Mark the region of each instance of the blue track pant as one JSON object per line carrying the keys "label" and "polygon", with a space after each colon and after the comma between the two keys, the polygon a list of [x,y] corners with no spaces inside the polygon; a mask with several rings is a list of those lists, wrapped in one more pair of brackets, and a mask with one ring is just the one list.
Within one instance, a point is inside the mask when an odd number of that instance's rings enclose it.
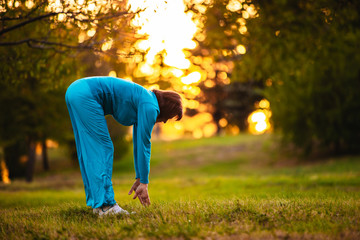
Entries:
{"label": "blue track pant", "polygon": [[75,82],[68,87],[65,98],[71,120],[75,138],[78,158],[83,181],[86,195],[86,203],[93,208],[97,208],[105,205],[112,205],[116,203],[114,199],[114,193],[111,180],[112,176],[113,160],[113,145],[108,130],[107,125],[102,106],[97,102],[92,94],[90,89],[86,82],[80,80]]}

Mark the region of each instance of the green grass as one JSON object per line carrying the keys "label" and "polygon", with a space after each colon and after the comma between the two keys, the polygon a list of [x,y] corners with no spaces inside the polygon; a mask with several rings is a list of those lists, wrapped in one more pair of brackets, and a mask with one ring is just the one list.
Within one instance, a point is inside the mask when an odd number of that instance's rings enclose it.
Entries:
{"label": "green grass", "polygon": [[185,140],[169,142],[153,142],[150,187],[152,205],[147,208],[141,207],[139,202],[131,199],[127,194],[134,177],[131,151],[123,160],[114,162],[113,183],[117,202],[126,209],[137,213],[130,216],[114,216],[102,218],[93,215],[90,208],[86,206],[81,177],[78,170],[56,171],[39,175],[31,185],[20,181],[15,181],[10,185],[0,185],[0,239],[189,239],[360,239],[360,156],[347,156],[339,158],[308,159],[301,164],[295,157],[286,157],[278,151],[271,136],[259,136],[239,135],[196,140]]}

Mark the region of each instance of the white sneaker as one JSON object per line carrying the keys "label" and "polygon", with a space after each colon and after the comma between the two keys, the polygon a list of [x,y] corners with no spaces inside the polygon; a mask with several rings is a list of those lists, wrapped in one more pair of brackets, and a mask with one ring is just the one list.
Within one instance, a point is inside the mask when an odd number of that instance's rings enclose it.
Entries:
{"label": "white sneaker", "polygon": [[122,214],[129,215],[128,211],[122,209],[117,203],[112,206],[105,207],[101,207],[93,209],[93,213],[96,214],[98,214],[100,216],[107,215],[118,214]]}
{"label": "white sneaker", "polygon": [[93,210],[93,214],[99,214],[99,212],[100,208],[94,208]]}

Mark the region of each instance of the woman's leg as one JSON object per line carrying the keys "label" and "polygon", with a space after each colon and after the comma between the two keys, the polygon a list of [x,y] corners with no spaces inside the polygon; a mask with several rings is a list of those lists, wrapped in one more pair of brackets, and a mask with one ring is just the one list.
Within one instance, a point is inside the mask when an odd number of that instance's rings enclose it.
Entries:
{"label": "woman's leg", "polygon": [[112,176],[113,156],[113,145],[108,130],[102,107],[91,95],[90,91],[86,83],[71,85],[66,94],[66,101],[74,132],[79,162],[85,189],[87,205],[93,208],[115,204],[114,193],[111,180]]}

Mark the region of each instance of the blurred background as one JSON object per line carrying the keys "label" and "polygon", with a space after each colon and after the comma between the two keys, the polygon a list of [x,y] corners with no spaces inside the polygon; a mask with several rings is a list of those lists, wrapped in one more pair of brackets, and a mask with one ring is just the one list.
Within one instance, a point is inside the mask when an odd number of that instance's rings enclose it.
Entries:
{"label": "blurred background", "polygon": [[[196,165],[213,158],[218,163],[214,168],[204,169],[207,174],[216,171],[226,174],[234,170],[234,164],[219,165],[222,159],[231,159],[242,154],[257,159],[269,158],[266,149],[275,153],[287,149],[291,156],[334,156],[359,153],[360,146],[360,2],[337,0],[192,0],[131,0],[125,1],[83,0],[15,1],[5,0],[0,2],[0,140],[1,180],[7,184],[17,178],[31,183],[35,176],[49,173],[70,171],[78,168],[74,138],[64,98],[67,87],[76,79],[97,75],[118,77],[135,82],[149,89],[174,90],[182,95],[185,113],[182,121],[156,125],[153,132],[154,151],[153,160],[159,169],[170,168],[172,173],[183,167],[181,151],[189,152],[188,160]],[[132,129],[118,125],[112,117],[107,116],[108,126],[115,148],[114,170],[118,173],[132,171]],[[164,150],[175,149],[175,155],[166,155]],[[207,147],[189,151],[194,144]],[[178,160],[166,165],[166,158]],[[239,144],[244,142],[251,143],[249,148]]]}

